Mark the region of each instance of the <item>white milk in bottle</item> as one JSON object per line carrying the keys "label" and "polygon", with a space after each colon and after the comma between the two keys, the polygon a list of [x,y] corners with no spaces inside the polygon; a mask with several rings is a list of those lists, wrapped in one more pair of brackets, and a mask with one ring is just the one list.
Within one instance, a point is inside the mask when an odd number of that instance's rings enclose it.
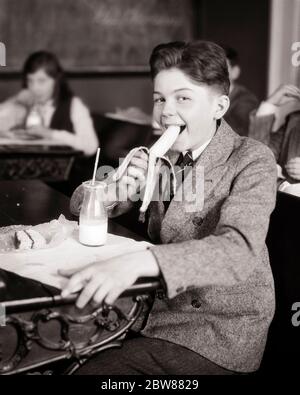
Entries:
{"label": "white milk in bottle", "polygon": [[100,246],[105,244],[107,240],[107,229],[108,225],[107,214],[103,201],[105,184],[96,180],[94,184],[90,181],[83,182],[84,194],[83,203],[80,211],[79,222],[79,242],[88,246]]}

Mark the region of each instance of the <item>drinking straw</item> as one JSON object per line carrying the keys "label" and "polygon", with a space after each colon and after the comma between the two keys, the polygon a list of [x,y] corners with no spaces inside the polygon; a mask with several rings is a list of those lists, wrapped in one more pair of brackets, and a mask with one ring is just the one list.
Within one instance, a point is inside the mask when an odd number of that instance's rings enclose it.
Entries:
{"label": "drinking straw", "polygon": [[96,173],[98,165],[100,152],[100,148],[99,146],[97,150],[96,157],[94,167],[92,182],[92,185],[94,185],[95,181]]}

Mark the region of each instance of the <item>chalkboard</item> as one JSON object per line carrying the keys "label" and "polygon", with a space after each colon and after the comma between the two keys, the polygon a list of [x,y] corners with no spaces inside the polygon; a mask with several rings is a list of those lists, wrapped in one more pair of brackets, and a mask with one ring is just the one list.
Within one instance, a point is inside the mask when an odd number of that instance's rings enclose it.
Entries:
{"label": "chalkboard", "polygon": [[6,71],[21,70],[24,61],[30,53],[37,50],[46,49],[55,53],[59,58],[67,71],[140,71],[147,69],[149,56],[154,46],[162,42],[178,40],[189,40],[193,38],[195,24],[192,0],[21,0],[0,0],[0,41],[6,45]]}

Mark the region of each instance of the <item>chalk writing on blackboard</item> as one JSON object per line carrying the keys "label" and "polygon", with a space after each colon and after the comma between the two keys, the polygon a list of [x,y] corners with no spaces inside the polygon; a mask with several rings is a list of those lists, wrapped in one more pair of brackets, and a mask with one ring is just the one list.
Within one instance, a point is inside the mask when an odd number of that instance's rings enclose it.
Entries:
{"label": "chalk writing on blackboard", "polygon": [[11,70],[20,70],[25,59],[31,52],[45,48],[56,53],[66,69],[71,71],[122,70],[132,69],[138,70],[147,68],[149,55],[154,46],[162,42],[178,40],[188,40],[192,38],[195,25],[192,0],[65,0],[0,0],[0,39],[4,42],[9,53],[6,60],[7,68]]}

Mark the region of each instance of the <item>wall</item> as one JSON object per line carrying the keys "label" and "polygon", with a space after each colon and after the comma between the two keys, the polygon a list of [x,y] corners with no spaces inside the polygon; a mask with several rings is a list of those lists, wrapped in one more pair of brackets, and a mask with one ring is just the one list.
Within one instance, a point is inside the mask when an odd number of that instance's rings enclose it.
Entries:
{"label": "wall", "polygon": [[143,111],[149,114],[152,112],[152,83],[150,77],[141,75],[142,76],[116,76],[86,79],[82,78],[78,79],[71,79],[71,84],[75,92],[79,92],[94,111],[102,112],[114,111],[115,107],[126,108],[132,106],[140,107]]}
{"label": "wall", "polygon": [[[83,98],[93,111],[102,113],[107,112],[114,112],[116,107],[125,108],[132,106],[140,107],[146,113],[151,114],[152,108],[152,84],[150,78],[146,75],[123,75],[110,76],[102,75],[91,77],[69,78],[70,84],[76,94]],[[20,87],[20,78],[16,76],[8,78],[0,74],[0,102],[4,100],[18,91]]]}
{"label": "wall", "polygon": [[218,43],[228,45],[234,48],[239,52],[242,71],[240,82],[244,84],[256,94],[259,99],[264,99],[267,93],[268,65],[270,4],[269,0],[228,0],[224,1],[218,0],[201,0],[199,32],[202,38],[209,39]]}
{"label": "wall", "polygon": [[193,10],[193,0],[66,0],[0,0],[0,33],[1,41],[5,43],[8,49],[7,60],[7,69],[19,71],[22,63],[29,53],[44,48],[56,53],[68,71],[135,71],[148,69],[148,58],[152,48],[161,42],[173,41],[181,39],[190,40],[193,36],[195,21]]}
{"label": "wall", "polygon": [[300,66],[296,66],[292,64],[292,54],[294,53],[291,48],[294,42],[300,42],[300,0],[289,0],[288,2],[283,0],[272,0],[271,36],[270,45],[269,80],[268,78],[268,93],[270,94],[281,84],[291,84],[300,85]]}
{"label": "wall", "polygon": [[[239,51],[241,59],[242,73],[240,81],[250,88],[260,99],[265,98],[267,91],[268,65],[269,12],[269,0],[253,0],[249,1],[233,0],[195,0],[193,4],[195,16],[198,22],[195,28],[195,36],[216,41],[233,46]],[[138,106],[144,111],[150,114],[152,110],[152,104],[151,81],[146,73],[133,73],[97,74],[85,75],[70,78],[71,86],[87,103],[93,111],[103,112],[112,111],[117,107],[126,108],[132,106]],[[17,91],[19,84],[19,77],[15,75],[9,77],[0,73],[0,101]]]}
{"label": "wall", "polygon": [[69,79],[74,91],[84,99],[93,111],[101,112],[114,111],[116,107],[138,106],[147,113],[152,112],[152,102],[151,83],[147,74],[148,68],[148,58],[153,47],[162,42],[178,40],[189,40],[193,38],[196,21],[193,6],[195,0],[75,0],[0,0],[0,40],[7,45],[7,64],[6,71],[11,74],[0,74],[0,101],[13,94],[19,89],[19,75],[22,65],[29,53],[45,48],[57,54],[66,71],[72,72],[73,77]]}

